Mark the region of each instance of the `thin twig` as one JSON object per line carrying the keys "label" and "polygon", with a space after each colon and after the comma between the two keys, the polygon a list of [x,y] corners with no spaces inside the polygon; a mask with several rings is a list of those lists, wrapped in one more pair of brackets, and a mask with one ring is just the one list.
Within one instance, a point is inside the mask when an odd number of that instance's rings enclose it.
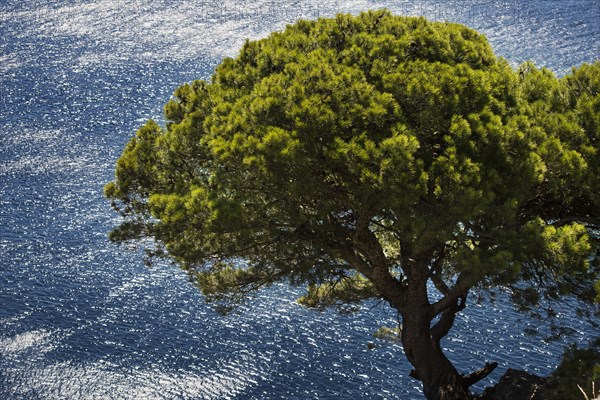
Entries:
{"label": "thin twig", "polygon": [[534,388],[534,390],[530,398],[530,400],[533,400],[537,391],[539,387],[537,384],[536,384]]}
{"label": "thin twig", "polygon": [[585,399],[586,400],[590,400],[588,396],[585,392],[580,385],[577,384],[577,386],[583,395]]}

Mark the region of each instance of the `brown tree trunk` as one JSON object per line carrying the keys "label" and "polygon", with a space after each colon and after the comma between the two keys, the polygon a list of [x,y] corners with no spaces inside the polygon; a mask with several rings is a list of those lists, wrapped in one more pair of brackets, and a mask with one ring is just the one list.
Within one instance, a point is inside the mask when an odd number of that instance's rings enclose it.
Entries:
{"label": "brown tree trunk", "polygon": [[443,353],[440,344],[439,339],[435,338],[430,327],[430,322],[419,310],[414,310],[408,314],[403,315],[402,340],[405,354],[414,368],[412,376],[422,381],[425,397],[429,400],[465,400],[471,398],[464,378],[456,369]]}

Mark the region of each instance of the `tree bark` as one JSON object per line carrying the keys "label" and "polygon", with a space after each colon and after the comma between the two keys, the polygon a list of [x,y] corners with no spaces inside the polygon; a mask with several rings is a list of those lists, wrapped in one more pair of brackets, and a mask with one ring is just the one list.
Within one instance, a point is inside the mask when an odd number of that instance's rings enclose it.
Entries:
{"label": "tree bark", "polygon": [[402,339],[405,354],[413,366],[412,376],[422,381],[424,395],[429,400],[465,400],[471,398],[464,378],[456,369],[443,353],[438,339],[434,338],[429,325],[430,321],[424,318],[424,312],[415,311],[403,316]]}
{"label": "tree bark", "polygon": [[[444,354],[440,343],[442,338],[448,333],[454,322],[456,313],[464,308],[466,300],[466,291],[440,304],[444,304],[445,308],[434,308],[429,301],[427,291],[427,283],[429,276],[429,271],[425,263],[417,260],[407,259],[406,264],[412,263],[411,268],[407,268],[408,290],[408,305],[402,313],[402,342],[405,354],[415,370],[410,374],[422,382],[425,397],[430,400],[466,400],[472,398],[469,392],[468,387],[463,377]],[[432,325],[433,319],[439,315],[439,319]]]}
{"label": "tree bark", "polygon": [[353,246],[338,246],[339,254],[358,271],[371,280],[383,298],[402,315],[403,324],[401,338],[405,354],[414,368],[412,376],[422,381],[425,397],[430,400],[468,400],[473,398],[469,392],[469,386],[486,376],[494,368],[487,368],[465,377],[459,373],[442,351],[441,340],[447,335],[454,323],[456,314],[464,309],[469,288],[474,278],[469,273],[462,273],[452,288],[441,285],[441,280],[436,283],[441,287],[444,297],[432,305],[429,300],[427,282],[432,276],[432,272],[428,265],[432,257],[428,255],[409,257],[412,253],[410,243],[403,242],[400,247],[403,249],[402,262],[406,280],[396,278],[390,272],[384,252],[373,233],[364,222],[357,224],[355,237],[357,244]]}

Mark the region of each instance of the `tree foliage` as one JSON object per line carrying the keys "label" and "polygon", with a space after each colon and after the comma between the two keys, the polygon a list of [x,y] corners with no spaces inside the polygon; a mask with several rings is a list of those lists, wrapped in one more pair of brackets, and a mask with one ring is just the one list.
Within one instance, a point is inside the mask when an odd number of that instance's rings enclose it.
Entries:
{"label": "tree foliage", "polygon": [[549,389],[549,393],[545,393],[546,397],[552,400],[581,400],[584,398],[596,398],[596,394],[600,394],[600,339],[597,339],[590,347],[582,349],[574,345],[568,348],[563,355],[561,363],[552,375],[553,384]]}
{"label": "tree foliage", "polygon": [[[535,310],[539,302],[573,295],[592,301],[598,271],[595,254],[600,222],[600,63],[582,65],[562,79],[528,62],[514,71],[504,59],[496,57],[484,36],[462,25],[395,16],[386,11],[299,22],[262,40],[245,42],[237,58],[224,58],[209,82],[199,80],[179,87],[165,107],[166,128],[150,121],[132,138],[117,163],[115,179],[104,190],[125,220],[111,235],[118,241],[151,237],[195,279],[207,296],[227,310],[256,289],[281,281],[310,288],[302,304],[317,307],[354,303],[370,297],[386,300],[403,317],[403,345],[429,398],[444,398],[426,382],[437,379],[419,360],[417,339],[426,335],[437,357],[439,345],[473,288],[505,287],[524,309]],[[418,320],[421,328],[409,328]]]}

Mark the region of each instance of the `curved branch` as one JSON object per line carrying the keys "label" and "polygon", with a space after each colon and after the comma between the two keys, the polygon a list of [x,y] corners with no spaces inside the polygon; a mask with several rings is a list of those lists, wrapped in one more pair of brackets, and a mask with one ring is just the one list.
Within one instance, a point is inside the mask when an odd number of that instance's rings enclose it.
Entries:
{"label": "curved branch", "polygon": [[431,273],[430,272],[430,277],[434,285],[438,291],[444,295],[447,295],[451,289],[449,287],[443,279],[441,273],[444,261],[444,256],[440,255],[433,263],[430,269]]}
{"label": "curved branch", "polygon": [[454,323],[455,319],[457,313],[463,310],[466,306],[466,302],[467,294],[460,297],[455,301],[454,305],[446,309],[442,314],[439,320],[431,329],[431,333],[432,339],[439,343],[441,339],[447,335],[452,327]]}
{"label": "curved branch", "polygon": [[375,214],[372,210],[367,210],[358,216],[353,241],[355,251],[355,255],[362,254],[360,258],[366,261],[370,268],[367,274],[359,270],[364,275],[373,282],[375,286],[385,299],[395,308],[401,312],[404,307],[406,294],[406,290],[402,282],[393,276],[390,272],[388,262],[380,242],[370,227],[371,222]]}
{"label": "curved branch", "polygon": [[401,312],[405,311],[405,306],[406,290],[403,284],[390,273],[386,266],[376,265],[372,265],[368,262],[349,245],[337,245],[336,249],[341,258],[345,260],[353,268],[371,281],[373,285],[382,298],[386,300],[397,310]]}
{"label": "curved branch", "polygon": [[431,319],[450,308],[455,306],[458,299],[462,297],[466,297],[468,290],[476,284],[477,280],[476,276],[468,272],[462,272],[454,285],[440,300],[431,305],[430,314]]}
{"label": "curved branch", "polygon": [[467,388],[475,384],[483,379],[493,372],[498,365],[497,361],[491,363],[487,363],[483,368],[468,375],[463,378],[463,383]]}

